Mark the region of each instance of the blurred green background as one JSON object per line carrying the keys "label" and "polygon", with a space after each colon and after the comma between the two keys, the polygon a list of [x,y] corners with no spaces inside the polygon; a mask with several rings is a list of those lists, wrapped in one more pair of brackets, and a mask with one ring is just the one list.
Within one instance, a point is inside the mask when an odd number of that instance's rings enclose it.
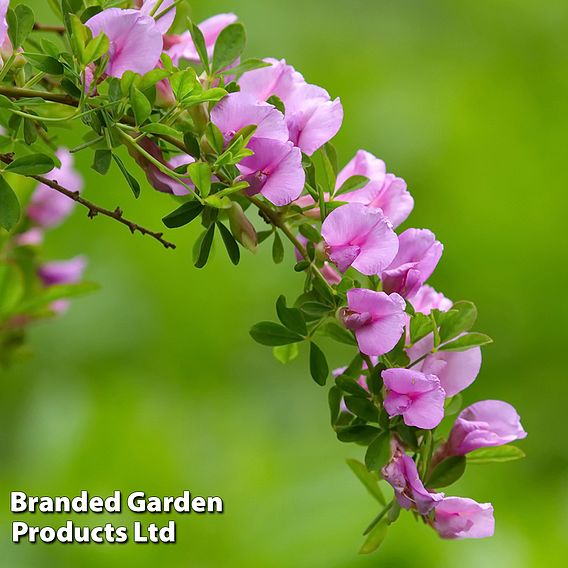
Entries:
{"label": "blurred green background", "polygon": [[[210,0],[191,3],[196,22],[221,11],[236,11],[249,29],[249,55],[283,57],[343,101],[347,117],[336,142],[343,164],[361,147],[385,159],[390,170],[406,179],[417,203],[409,225],[431,228],[446,246],[444,258],[431,283],[452,299],[474,299],[480,310],[479,328],[493,336],[496,344],[485,350],[482,373],[465,395],[468,404],[485,397],[509,400],[519,410],[530,437],[521,444],[529,459],[509,464],[472,467],[450,493],[494,503],[497,522],[496,537],[487,541],[444,542],[406,515],[391,529],[382,550],[373,557],[357,557],[362,531],[376,512],[373,502],[345,465],[345,457],[362,457],[359,447],[339,444],[328,425],[326,395],[308,377],[304,359],[284,368],[247,335],[251,324],[272,317],[276,295],[299,291],[303,280],[291,270],[292,259],[275,268],[266,249],[234,269],[221,250],[203,272],[193,268],[190,255],[197,228],[170,233],[180,247],[172,253],[106,219],[88,220],[81,210],[49,237],[47,252],[52,259],[85,253],[91,259],[87,277],[103,284],[100,293],[76,301],[66,317],[36,328],[30,337],[36,357],[3,374],[0,413],[0,482],[2,497],[0,564],[8,568],[49,567],[332,567],[533,567],[565,565],[568,537],[568,455],[564,435],[568,385],[561,345],[566,339],[566,134],[568,130],[568,9],[565,0],[461,0],[325,0]],[[20,489],[34,495],[73,495],[82,489],[105,496],[116,489],[168,496],[189,489],[199,495],[222,495],[227,511],[221,516],[178,516],[178,543],[174,546],[128,546],[11,545],[8,491]],[[89,169],[91,156],[85,152],[78,160],[87,177],[86,196],[107,206],[122,204],[129,216],[156,227],[173,202],[147,189],[137,203],[117,175],[103,179]],[[39,15],[48,13],[45,1],[28,1]],[[78,134],[62,132],[61,142],[75,144]],[[101,524],[100,517],[78,518],[79,524]],[[131,524],[133,515],[112,521]],[[333,363],[345,362],[336,350]]]}

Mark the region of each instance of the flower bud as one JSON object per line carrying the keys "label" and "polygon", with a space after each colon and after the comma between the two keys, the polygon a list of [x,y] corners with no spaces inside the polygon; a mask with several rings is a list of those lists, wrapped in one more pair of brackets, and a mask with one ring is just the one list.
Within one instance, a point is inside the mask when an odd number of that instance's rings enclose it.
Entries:
{"label": "flower bud", "polygon": [[256,253],[258,245],[258,237],[255,228],[245,214],[241,206],[234,201],[230,210],[229,211],[229,218],[231,231],[236,240],[251,252]]}

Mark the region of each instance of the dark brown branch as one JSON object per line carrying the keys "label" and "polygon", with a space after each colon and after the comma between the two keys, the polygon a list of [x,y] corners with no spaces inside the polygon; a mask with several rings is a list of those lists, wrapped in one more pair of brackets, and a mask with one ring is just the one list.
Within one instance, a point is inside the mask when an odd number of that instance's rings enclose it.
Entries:
{"label": "dark brown branch", "polygon": [[[98,215],[102,215],[111,218],[128,227],[132,234],[137,232],[143,235],[149,236],[160,242],[166,249],[175,249],[176,245],[164,239],[162,232],[154,232],[123,217],[123,213],[121,209],[117,207],[114,211],[103,208],[87,200],[80,196],[79,192],[69,190],[59,185],[57,182],[38,175],[30,175],[28,176],[62,194],[83,206],[88,210],[88,217],[92,219]],[[11,155],[1,154],[0,161],[9,164],[14,160]]]}
{"label": "dark brown branch", "polygon": [[37,31],[50,32],[59,34],[63,35],[65,32],[65,28],[62,26],[42,25],[44,24],[35,23],[33,29]]}

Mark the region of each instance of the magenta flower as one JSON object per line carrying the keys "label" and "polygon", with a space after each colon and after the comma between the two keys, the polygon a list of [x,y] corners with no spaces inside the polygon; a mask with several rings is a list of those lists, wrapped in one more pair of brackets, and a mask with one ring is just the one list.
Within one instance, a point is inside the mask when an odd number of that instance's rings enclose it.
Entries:
{"label": "magenta flower", "polygon": [[60,261],[47,263],[41,266],[38,270],[38,274],[45,286],[72,284],[78,283],[82,278],[87,262],[84,256],[79,256],[67,261]]}
{"label": "magenta flower", "polygon": [[[200,59],[194,44],[190,33],[186,32],[179,36],[171,35],[165,37],[165,44],[167,52],[176,66],[181,59],[198,63]],[[213,54],[215,44],[218,37],[222,30],[231,24],[237,21],[237,15],[230,13],[213,16],[198,25],[204,37],[205,42],[209,57]]]}
{"label": "magenta flower", "polygon": [[471,385],[478,376],[482,361],[481,349],[477,347],[461,352],[440,351],[435,353],[431,353],[434,344],[433,335],[430,334],[408,349],[407,354],[413,362],[426,355],[428,356],[412,368],[426,374],[432,374],[437,376],[448,397],[454,396]]}
{"label": "magenta flower", "polygon": [[289,135],[284,115],[273,106],[267,103],[258,100],[245,93],[236,92],[230,94],[220,101],[211,111],[211,120],[223,133],[226,142],[230,141],[238,131],[246,126],[256,125],[257,129],[254,134],[254,138],[261,138],[277,140],[284,142],[288,141]]}
{"label": "magenta flower", "polygon": [[393,368],[382,371],[382,377],[387,391],[387,395],[384,401],[384,407],[391,418],[401,415],[406,425],[429,430],[435,428],[440,423],[444,416],[444,409],[445,393],[441,386],[438,378],[434,375],[427,375],[411,369]]}
{"label": "magenta flower", "polygon": [[241,91],[249,94],[258,100],[264,101],[274,95],[280,98],[284,102],[286,119],[290,135],[290,140],[306,154],[311,155],[338,133],[343,120],[343,108],[339,99],[331,100],[328,92],[320,87],[308,84],[301,74],[283,60],[265,59],[271,66],[254,70],[244,74],[239,81]]}
{"label": "magenta flower", "polygon": [[441,293],[436,292],[436,290],[428,285],[424,285],[419,289],[417,293],[410,298],[412,304],[416,312],[422,313],[426,315],[430,315],[431,311],[435,309],[445,312],[452,308],[453,302],[447,298]]}
{"label": "magenta flower", "polygon": [[[50,228],[58,225],[67,218],[74,208],[75,202],[66,196],[43,184],[39,184],[33,194],[27,209],[27,215],[38,227]],[[62,148],[55,153],[62,166],[54,169],[44,176],[49,179],[72,191],[80,192],[83,187],[83,179],[73,168],[74,160],[72,155],[67,149]]]}
{"label": "magenta flower", "polygon": [[392,261],[396,256],[398,248],[398,239],[390,223],[380,210],[371,209],[359,204],[355,203],[341,206],[330,213],[322,225],[321,232],[327,246],[327,253],[330,260],[335,263],[342,273],[352,266],[364,275],[379,275]]}
{"label": "magenta flower", "polygon": [[381,209],[395,228],[404,222],[410,214],[414,206],[414,201],[407,189],[406,183],[402,179],[387,173],[385,163],[368,152],[359,149],[356,155],[338,175],[336,189],[340,189],[343,184],[351,177],[356,175],[367,177],[370,181],[361,189],[343,194],[337,199],[351,203],[361,203],[368,206]]}
{"label": "magenta flower", "polygon": [[408,229],[399,236],[399,248],[398,253],[390,266],[382,273],[383,286],[386,292],[396,292],[408,298],[414,295],[432,274],[442,256],[443,248],[442,244],[436,240],[435,236],[430,230]]}
{"label": "magenta flower", "polygon": [[423,515],[427,515],[444,497],[444,493],[430,493],[424,486],[419,476],[415,462],[410,457],[406,455],[402,449],[395,447],[391,461],[382,470],[382,476],[393,488],[398,502],[401,507],[405,509],[413,509]]}
{"label": "magenta flower", "polygon": [[276,140],[261,138],[256,138],[251,140],[248,147],[254,152],[253,156],[247,157],[241,161],[238,167],[242,175],[242,180],[248,182],[250,186],[247,190],[248,195],[254,195],[260,193],[275,205],[282,206],[287,205],[296,199],[303,190],[305,182],[305,173],[303,169],[301,151],[290,142],[283,142]]}
{"label": "magenta flower", "polygon": [[108,37],[110,44],[108,55],[110,60],[105,71],[108,75],[119,78],[128,70],[143,75],[156,67],[160,59],[163,47],[162,33],[153,18],[143,14],[140,10],[109,8],[90,18],[85,25],[91,29],[93,36],[97,36],[102,32]]}
{"label": "magenta flower", "polygon": [[344,313],[343,320],[346,328],[354,331],[361,352],[370,356],[379,356],[389,352],[393,349],[401,337],[404,329],[405,321],[405,300],[397,294],[388,295],[383,292],[377,292],[366,289],[352,289],[347,292],[348,308]]}
{"label": "magenta flower", "polygon": [[[156,20],[156,26],[162,34],[165,34],[171,27],[175,19],[176,11],[175,7],[170,10],[163,16]],[[159,0],[137,0],[136,4],[142,14],[150,17],[152,13]],[[171,6],[175,0],[163,0],[153,17],[154,19],[162,12]]]}
{"label": "magenta flower", "polygon": [[447,497],[435,506],[435,512],[434,527],[442,538],[449,539],[464,539],[469,538],[476,539],[485,538],[493,536],[495,523],[493,513],[493,508],[490,503],[480,504],[471,499],[454,497]]}
{"label": "magenta flower", "polygon": [[457,418],[445,447],[445,455],[464,455],[480,448],[504,445],[517,440],[524,439],[527,435],[521,424],[519,416],[514,408],[507,403],[495,400],[489,400],[476,403],[463,410]]}
{"label": "magenta flower", "polygon": [[38,246],[42,244],[44,240],[44,234],[43,230],[37,227],[34,227],[14,237],[14,241],[17,246]]}

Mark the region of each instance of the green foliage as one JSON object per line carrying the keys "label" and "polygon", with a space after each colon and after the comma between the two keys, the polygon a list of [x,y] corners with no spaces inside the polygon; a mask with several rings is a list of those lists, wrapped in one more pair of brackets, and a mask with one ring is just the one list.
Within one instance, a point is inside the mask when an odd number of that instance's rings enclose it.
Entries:
{"label": "green foliage", "polygon": [[246,43],[246,33],[242,24],[235,23],[228,26],[222,30],[216,42],[213,56],[212,69],[213,73],[219,72],[231,64],[238,59],[244,50]]}
{"label": "green foliage", "polygon": [[3,176],[0,176],[0,226],[8,231],[12,230],[19,220],[21,214],[19,201],[13,190]]}

